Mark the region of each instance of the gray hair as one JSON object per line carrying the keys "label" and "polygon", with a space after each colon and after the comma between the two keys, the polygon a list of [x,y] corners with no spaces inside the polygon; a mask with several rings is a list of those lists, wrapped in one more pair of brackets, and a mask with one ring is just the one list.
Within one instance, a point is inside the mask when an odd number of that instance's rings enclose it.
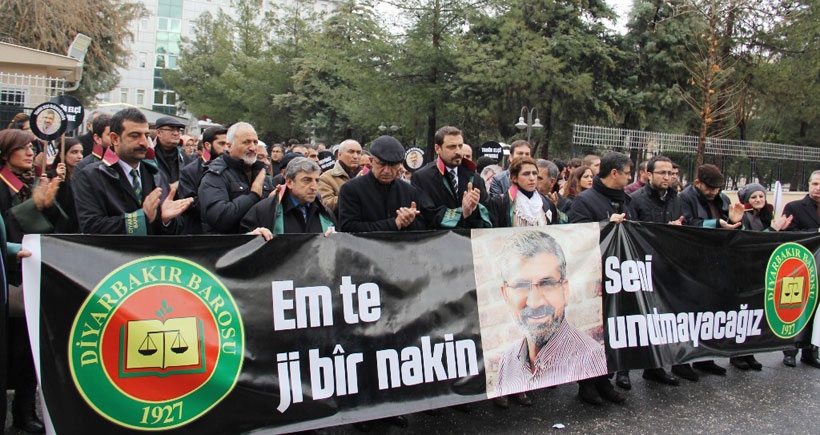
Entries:
{"label": "gray hair", "polygon": [[820,169],[816,170],[815,170],[810,174],[809,181],[810,183],[811,178],[815,176],[816,175],[820,175]]}
{"label": "gray hair", "polygon": [[544,159],[538,159],[536,162],[536,166],[539,168],[546,168],[548,172],[548,176],[551,178],[556,179],[558,176],[559,171],[557,166],[554,162]]}
{"label": "gray hair", "polygon": [[532,258],[543,253],[553,254],[556,257],[560,274],[562,279],[566,278],[566,261],[565,256],[561,247],[553,237],[541,231],[535,230],[518,232],[514,234],[506,240],[501,253],[501,272],[502,278],[505,283],[516,265],[523,259],[527,258]]}
{"label": "gray hair", "polygon": [[338,151],[339,153],[343,153],[346,149],[347,146],[354,144],[359,145],[360,149],[362,147],[361,146],[359,142],[353,139],[348,139],[341,142],[338,146]]}
{"label": "gray hair", "polygon": [[296,157],[288,163],[285,172],[285,178],[289,180],[294,180],[299,173],[311,173],[320,171],[320,168],[316,162],[311,159],[304,157]]}
{"label": "gray hair", "polygon": [[227,132],[227,142],[233,145],[237,131],[241,128],[245,127],[249,128],[255,132],[254,127],[250,124],[246,122],[237,122],[230,127]]}

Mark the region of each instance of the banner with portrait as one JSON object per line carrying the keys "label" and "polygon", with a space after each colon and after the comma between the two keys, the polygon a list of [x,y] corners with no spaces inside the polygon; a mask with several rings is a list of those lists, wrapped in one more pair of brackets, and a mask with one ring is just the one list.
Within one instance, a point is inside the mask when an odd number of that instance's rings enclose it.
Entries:
{"label": "banner with portrait", "polygon": [[569,382],[617,370],[666,365],[695,359],[789,348],[800,339],[817,301],[816,259],[820,237],[813,234],[766,234],[628,223],[600,228],[597,224],[552,226],[536,229],[493,229],[476,231],[275,236],[270,242],[249,236],[145,237],[67,235],[27,236],[23,243],[34,255],[24,261],[26,311],[49,425],[59,433],[124,433],[161,430],[177,433],[293,432],[439,408]]}

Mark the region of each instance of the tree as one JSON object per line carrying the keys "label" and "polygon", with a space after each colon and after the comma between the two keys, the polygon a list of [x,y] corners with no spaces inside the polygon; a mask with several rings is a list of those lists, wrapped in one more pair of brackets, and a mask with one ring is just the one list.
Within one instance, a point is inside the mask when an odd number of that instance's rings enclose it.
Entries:
{"label": "tree", "polygon": [[614,14],[603,1],[592,0],[583,2],[546,0],[526,1],[509,2],[500,13],[483,15],[473,22],[462,49],[459,95],[473,108],[472,113],[486,124],[491,125],[505,138],[516,135],[513,125],[522,105],[537,108],[544,131],[544,141],[538,152],[539,157],[548,157],[551,144],[558,143],[565,150],[571,139],[571,125],[577,122],[610,125],[617,121],[616,109],[620,98],[616,74],[617,38],[605,27],[603,20],[614,18]]}
{"label": "tree", "polygon": [[381,118],[399,111],[389,98],[391,87],[388,79],[394,48],[378,24],[372,7],[351,0],[339,6],[324,22],[321,31],[310,35],[302,40],[299,55],[293,61],[293,91],[275,96],[275,104],[288,111],[299,125],[311,125],[319,141],[338,141],[345,138],[357,138],[362,141],[368,140],[369,134],[376,131]]}
{"label": "tree", "polygon": [[203,13],[196,21],[195,38],[182,47],[177,70],[163,70],[163,78],[181,97],[184,107],[199,116],[206,116],[220,123],[230,123],[242,120],[253,124],[260,135],[269,140],[282,140],[291,137],[299,128],[292,125],[292,120],[287,112],[277,109],[273,104],[274,95],[286,92],[290,86],[287,66],[275,59],[262,24],[268,18],[256,15],[261,6],[261,0],[240,0],[236,3],[238,19],[234,20],[220,9],[215,18],[209,13]]}
{"label": "tree", "polygon": [[141,4],[129,1],[89,0],[79,2],[52,0],[0,0],[0,36],[22,46],[61,54],[66,53],[76,34],[82,33],[92,38],[92,42],[85,57],[83,76],[79,88],[70,94],[79,99],[84,105],[88,105],[97,94],[108,92],[115,88],[120,78],[115,68],[126,66],[129,53],[127,43],[134,37],[128,29],[131,22],[145,15],[146,11]]}
{"label": "tree", "polygon": [[488,0],[412,0],[401,2],[387,2],[400,10],[410,23],[398,49],[392,76],[393,83],[397,90],[395,97],[401,101],[403,112],[401,122],[420,133],[427,147],[428,159],[432,157],[435,131],[443,124],[460,124],[455,119],[462,106],[453,93],[454,85],[457,81],[459,57],[463,54],[458,51],[457,43],[469,18],[477,14],[479,10],[487,5]]}

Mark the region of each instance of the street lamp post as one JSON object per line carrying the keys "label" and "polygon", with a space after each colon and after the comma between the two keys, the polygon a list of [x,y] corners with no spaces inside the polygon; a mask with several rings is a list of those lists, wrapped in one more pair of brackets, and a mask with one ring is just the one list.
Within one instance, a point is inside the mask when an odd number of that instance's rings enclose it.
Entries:
{"label": "street lamp post", "polygon": [[380,124],[378,128],[380,132],[385,133],[389,130],[392,134],[399,130],[399,126],[395,124],[393,124],[389,127],[388,127],[387,127],[384,123]]}
{"label": "street lamp post", "polygon": [[[531,139],[532,129],[540,129],[544,127],[540,122],[536,108],[529,109],[526,105],[521,108],[520,116],[518,122],[514,125],[520,130],[527,129],[527,140],[529,143]],[[533,114],[535,111],[535,118],[533,122]],[[526,123],[524,117],[526,113],[527,118]]]}

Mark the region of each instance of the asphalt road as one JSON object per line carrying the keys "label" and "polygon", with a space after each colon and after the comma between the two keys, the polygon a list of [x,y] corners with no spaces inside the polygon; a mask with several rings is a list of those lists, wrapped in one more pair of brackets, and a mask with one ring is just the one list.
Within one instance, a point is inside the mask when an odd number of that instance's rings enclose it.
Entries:
{"label": "asphalt road", "polygon": [[[820,430],[820,370],[799,363],[795,369],[783,366],[781,352],[756,355],[764,366],[761,372],[741,371],[729,366],[727,359],[717,359],[716,363],[729,368],[726,377],[703,374],[698,383],[682,380],[681,386],[673,387],[643,381],[640,371],[632,371],[632,388],[625,403],[620,405],[608,404],[597,408],[583,403],[577,398],[577,384],[572,384],[531,392],[533,407],[524,407],[512,401],[508,410],[498,409],[489,401],[468,405],[469,412],[448,408],[432,413],[419,413],[407,416],[411,425],[405,429],[379,422],[373,423],[373,434],[475,435],[479,434],[585,434],[818,434]],[[322,432],[331,435],[361,435],[351,425],[328,428]],[[7,428],[5,434],[23,433]],[[563,424],[565,429],[553,429],[554,424]]]}

